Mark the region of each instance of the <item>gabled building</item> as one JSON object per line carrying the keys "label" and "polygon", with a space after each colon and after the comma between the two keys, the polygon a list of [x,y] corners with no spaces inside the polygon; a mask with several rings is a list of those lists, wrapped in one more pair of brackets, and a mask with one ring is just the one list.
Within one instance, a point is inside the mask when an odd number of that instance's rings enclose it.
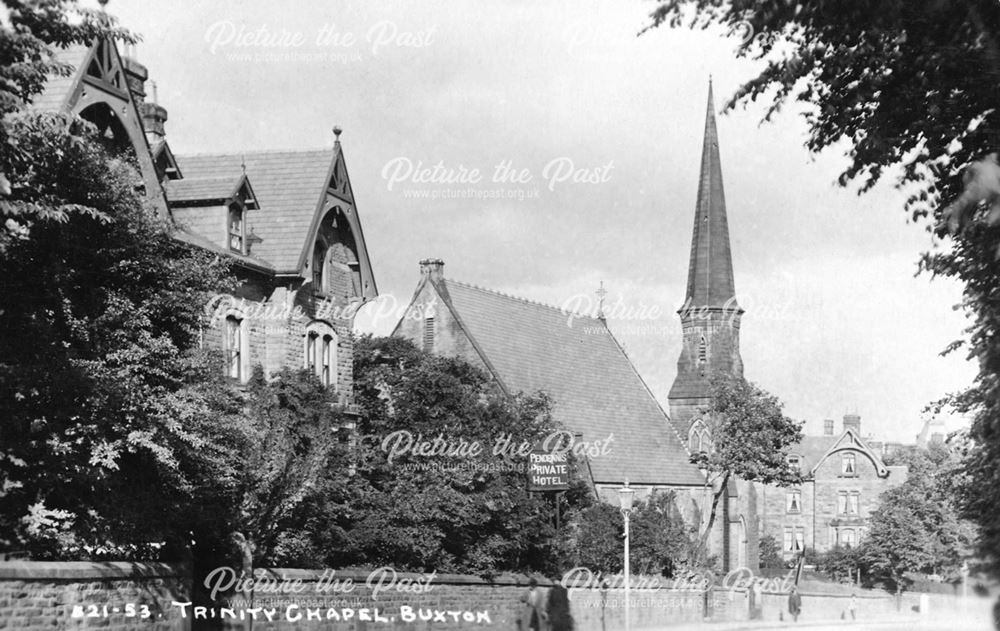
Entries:
{"label": "gabled building", "polygon": [[[72,47],[58,52],[59,59],[75,68],[69,77],[52,77],[31,106],[36,111],[60,111],[76,114],[95,124],[108,148],[135,160],[141,174],[140,186],[157,212],[173,223],[177,240],[229,259],[241,284],[233,296],[221,297],[207,306],[202,343],[226,352],[225,374],[237,381],[247,381],[253,366],[261,364],[268,375],[284,367],[311,367],[325,385],[336,390],[343,405],[352,405],[352,323],[357,307],[378,295],[337,127],[331,147],[316,150],[258,151],[203,155],[175,155],[166,137],[167,110],[154,99],[147,101],[148,70],[136,61],[122,56],[113,41],[98,40],[91,47]],[[199,121],[182,121],[197,128]]]}
{"label": "gabled building", "polygon": [[420,279],[408,308],[393,332],[430,352],[462,358],[486,371],[506,394],[545,392],[552,397],[554,419],[586,444],[608,444],[607,453],[586,459],[596,495],[617,502],[617,490],[627,479],[641,497],[656,489],[673,489],[685,491],[677,507],[691,519],[699,511],[704,494],[704,477],[689,461],[689,454],[678,434],[602,318],[582,315],[445,278],[441,260],[430,259],[420,262]]}
{"label": "gabled building", "polygon": [[860,415],[845,415],[841,433],[834,434],[832,421],[826,421],[823,436],[806,436],[789,452],[790,463],[800,469],[804,479],[802,485],[786,488],[757,484],[761,533],[776,538],[785,559],[791,559],[808,548],[822,553],[838,546],[856,546],[867,533],[870,513],[878,506],[880,494],[905,481],[907,468],[903,466],[886,466],[877,450],[861,437]]}

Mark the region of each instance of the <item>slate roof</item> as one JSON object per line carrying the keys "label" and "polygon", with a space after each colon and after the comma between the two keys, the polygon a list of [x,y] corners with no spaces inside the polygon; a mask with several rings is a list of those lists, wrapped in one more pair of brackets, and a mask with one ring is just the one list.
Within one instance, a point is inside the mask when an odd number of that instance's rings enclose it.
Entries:
{"label": "slate roof", "polygon": [[203,178],[186,178],[168,181],[165,186],[167,197],[171,205],[191,202],[227,199],[234,194],[244,178],[242,174],[234,176]]}
{"label": "slate roof", "polygon": [[698,191],[686,294],[686,303],[694,307],[708,306],[721,307],[733,298],[735,307],[735,287],[720,157],[718,136],[712,91],[710,84]]}
{"label": "slate roof", "polygon": [[68,77],[56,76],[49,76],[42,93],[36,96],[29,107],[30,111],[59,111],[63,110],[78,77],[82,71],[82,65],[90,51],[90,47],[78,45],[74,45],[67,48],[55,49],[54,56],[56,61],[70,64],[75,69]]}
{"label": "slate roof", "polygon": [[798,455],[802,458],[801,467],[801,471],[806,472],[810,471],[819,463],[821,459],[826,453],[839,439],[840,435],[826,435],[822,436],[804,436],[800,442],[789,449],[790,454]]}
{"label": "slate roof", "polygon": [[610,454],[589,459],[594,483],[621,483],[626,477],[634,484],[704,485],[704,478],[688,460],[689,455],[667,417],[604,322],[590,317],[579,316],[568,326],[569,314],[561,309],[517,298],[448,279],[433,281],[443,301],[451,307],[468,335],[478,346],[500,381],[511,392],[544,390],[553,398],[555,418],[569,431],[582,432],[584,441],[603,440],[613,433]]}
{"label": "slate roof", "polygon": [[245,161],[246,173],[252,184],[261,211],[251,213],[248,219],[249,229],[262,239],[254,248],[254,255],[271,262],[279,272],[297,272],[300,257],[318,206],[325,195],[335,151],[331,149],[296,151],[268,151],[226,154],[176,155],[176,160],[185,178],[176,182],[182,182],[190,178],[201,179],[238,178],[242,172],[242,165]]}

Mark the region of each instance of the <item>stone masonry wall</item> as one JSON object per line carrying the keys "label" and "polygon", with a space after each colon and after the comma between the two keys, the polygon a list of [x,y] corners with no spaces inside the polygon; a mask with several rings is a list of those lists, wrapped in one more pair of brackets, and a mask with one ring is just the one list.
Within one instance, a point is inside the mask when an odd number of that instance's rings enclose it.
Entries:
{"label": "stone masonry wall", "polygon": [[186,601],[190,592],[190,579],[182,567],[163,564],[73,562],[40,562],[0,561],[0,629],[8,630],[35,629],[83,629],[98,628],[109,631],[129,631],[135,629],[154,631],[188,631],[190,623],[181,617],[181,612],[170,604],[174,601]]}
{"label": "stone masonry wall", "polygon": [[[338,631],[370,631],[381,628],[422,631],[480,629],[516,630],[522,599],[528,589],[527,577],[505,576],[490,580],[464,575],[425,575],[351,571],[275,569],[259,573],[263,580],[251,603],[248,593],[230,593],[217,599],[218,609],[199,612],[229,629],[249,629],[249,608],[264,608],[253,621],[253,631],[269,631],[327,629]],[[703,590],[633,589],[630,595],[631,627],[636,628],[653,628],[673,623],[703,620],[705,596]],[[570,607],[577,631],[604,631],[624,628],[624,590],[570,589]],[[550,582],[540,581],[543,590],[547,590]]]}

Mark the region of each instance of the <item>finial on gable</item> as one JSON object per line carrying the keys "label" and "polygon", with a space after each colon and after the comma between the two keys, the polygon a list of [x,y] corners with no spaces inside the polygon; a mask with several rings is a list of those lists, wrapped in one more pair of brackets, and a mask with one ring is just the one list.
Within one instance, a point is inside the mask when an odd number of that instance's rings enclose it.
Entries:
{"label": "finial on gable", "polygon": [[597,314],[597,319],[601,320],[605,320],[605,315],[603,310],[605,298],[608,292],[605,290],[604,286],[603,281],[600,281],[599,289],[595,293],[599,299],[599,306]]}
{"label": "finial on gable", "polygon": [[245,152],[241,154],[241,169],[243,174],[245,175],[246,173]]}
{"label": "finial on gable", "polygon": [[333,132],[335,136],[335,144],[339,145],[340,143],[340,136],[342,132],[342,128],[338,126],[334,126],[333,128]]}

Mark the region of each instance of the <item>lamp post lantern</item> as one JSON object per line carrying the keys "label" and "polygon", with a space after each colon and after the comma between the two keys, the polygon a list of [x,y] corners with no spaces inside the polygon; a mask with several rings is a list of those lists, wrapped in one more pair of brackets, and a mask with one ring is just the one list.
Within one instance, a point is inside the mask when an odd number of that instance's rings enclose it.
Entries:
{"label": "lamp post lantern", "polygon": [[623,486],[618,491],[620,503],[620,507],[624,520],[624,565],[625,631],[630,631],[630,515],[632,508],[635,491],[629,487],[628,479],[626,478]]}

